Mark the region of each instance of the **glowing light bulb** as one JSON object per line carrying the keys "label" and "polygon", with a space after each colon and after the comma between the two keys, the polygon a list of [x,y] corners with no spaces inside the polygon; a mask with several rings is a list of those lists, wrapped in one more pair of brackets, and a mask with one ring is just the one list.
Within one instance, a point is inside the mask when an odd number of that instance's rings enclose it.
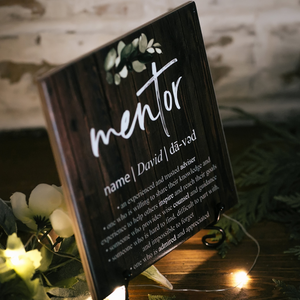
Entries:
{"label": "glowing light bulb", "polygon": [[6,250],[5,252],[6,256],[10,259],[10,263],[15,266],[17,266],[20,262],[19,255],[19,251],[11,250]]}
{"label": "glowing light bulb", "polygon": [[237,287],[241,288],[247,283],[249,279],[246,273],[247,272],[241,271],[235,274],[235,282],[237,286]]}

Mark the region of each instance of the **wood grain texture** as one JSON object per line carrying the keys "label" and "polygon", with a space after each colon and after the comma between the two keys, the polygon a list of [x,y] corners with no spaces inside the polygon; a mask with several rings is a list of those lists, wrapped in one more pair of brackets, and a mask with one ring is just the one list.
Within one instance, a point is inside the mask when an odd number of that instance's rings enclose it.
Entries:
{"label": "wood grain texture", "polygon": [[[125,272],[130,272],[133,278],[199,231],[214,221],[216,217],[216,205],[222,202],[227,210],[237,202],[237,198],[232,176],[231,169],[206,55],[195,4],[190,3],[122,37],[122,41],[127,45],[137,38],[145,36],[161,44],[163,54],[154,54],[143,72],[130,72],[126,78],[122,78],[119,85],[109,84],[104,66],[106,57],[113,48],[118,49],[120,39],[39,78],[40,89],[51,142],[60,177],[74,224],[75,234],[92,295],[95,300],[103,298],[112,292],[115,287],[125,284],[126,280]],[[107,132],[112,132],[105,144],[105,138],[96,142],[96,147],[91,147],[91,130]],[[146,56],[139,56],[140,62]],[[120,57],[126,56],[122,50]],[[144,85],[144,91],[138,93]]]}
{"label": "wood grain texture", "polygon": [[[175,295],[177,300],[220,299],[260,299],[264,300],[271,299],[283,300],[287,298],[273,285],[272,278],[281,280],[299,287],[299,274],[300,262],[292,254],[284,254],[283,252],[294,246],[295,242],[289,240],[289,235],[284,226],[271,222],[261,222],[251,228],[249,232],[259,241],[261,248],[261,254],[255,267],[251,273],[249,282],[241,289],[235,289],[231,291],[218,293],[197,293],[193,292],[183,293],[167,292],[156,288],[146,287],[135,287],[141,284],[152,284],[154,283],[143,276],[139,276],[132,280],[129,286],[130,300],[148,300],[148,294],[159,295]],[[231,287],[230,273],[236,270],[250,268],[256,252],[255,244],[246,237],[239,246],[233,246],[224,260],[215,251],[205,248],[201,242],[201,236],[208,232],[202,229],[201,231],[155,264],[160,271],[171,281],[175,288],[215,289],[221,287]],[[25,193],[28,197],[32,189],[41,182],[60,185],[58,175],[47,134],[45,131],[29,131],[25,132],[8,132],[0,133],[0,165],[2,172],[0,172],[0,197],[7,201],[11,194],[17,191]],[[236,128],[224,128],[229,152],[233,158],[242,152],[244,148],[250,145],[252,140],[258,138],[262,132],[262,128],[248,127],[240,127]]]}

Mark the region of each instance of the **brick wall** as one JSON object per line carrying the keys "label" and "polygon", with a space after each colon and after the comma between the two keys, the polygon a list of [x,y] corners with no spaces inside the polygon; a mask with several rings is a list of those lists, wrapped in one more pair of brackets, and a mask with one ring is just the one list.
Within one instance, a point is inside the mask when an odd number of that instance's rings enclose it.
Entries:
{"label": "brick wall", "polygon": [[[134,0],[128,1],[114,0],[0,0],[0,130],[44,126],[39,97],[34,79],[36,75],[53,66],[59,65],[88,52],[174,8],[185,2],[177,0]],[[286,118],[291,112],[300,113],[300,0],[197,0],[196,3],[219,104],[238,106],[265,117]],[[221,114],[225,120],[230,116],[226,114]]]}

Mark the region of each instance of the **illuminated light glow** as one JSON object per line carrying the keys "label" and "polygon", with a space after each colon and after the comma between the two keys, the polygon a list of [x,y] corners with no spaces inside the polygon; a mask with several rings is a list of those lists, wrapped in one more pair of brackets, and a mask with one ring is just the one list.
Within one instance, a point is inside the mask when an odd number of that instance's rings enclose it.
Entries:
{"label": "illuminated light glow", "polygon": [[103,300],[125,300],[126,294],[125,286],[121,286],[121,287],[116,288],[112,294],[111,294],[106,298]]}
{"label": "illuminated light glow", "polygon": [[5,253],[6,257],[8,257],[9,258],[12,265],[14,266],[18,266],[20,262],[19,255],[20,255],[20,251],[16,250],[6,250]]}
{"label": "illuminated light glow", "polygon": [[249,278],[247,275],[247,273],[243,271],[239,271],[241,272],[237,272],[234,277],[235,277],[235,282],[237,286],[237,287],[241,288],[248,282]]}

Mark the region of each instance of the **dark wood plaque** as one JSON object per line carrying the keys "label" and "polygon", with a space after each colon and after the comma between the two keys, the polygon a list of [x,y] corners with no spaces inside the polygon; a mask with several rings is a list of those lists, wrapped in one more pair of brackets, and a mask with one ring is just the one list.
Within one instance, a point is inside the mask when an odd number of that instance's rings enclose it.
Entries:
{"label": "dark wood plaque", "polygon": [[111,293],[116,287],[124,284],[128,271],[134,277],[200,230],[213,222],[216,217],[215,207],[220,202],[228,209],[237,202],[237,198],[225,141],[209,69],[195,4],[189,3],[78,59],[41,77],[39,83],[52,146],[71,215],[74,222],[74,229],[89,286],[93,299],[102,299]]}

